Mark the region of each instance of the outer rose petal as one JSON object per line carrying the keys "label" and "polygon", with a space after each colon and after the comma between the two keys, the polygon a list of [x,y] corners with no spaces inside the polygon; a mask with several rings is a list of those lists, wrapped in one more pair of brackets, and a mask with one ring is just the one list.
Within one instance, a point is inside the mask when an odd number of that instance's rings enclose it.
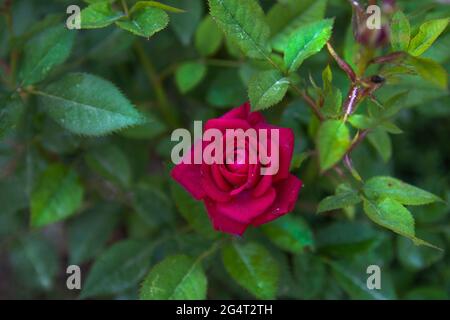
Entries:
{"label": "outer rose petal", "polygon": [[238,119],[247,120],[248,116],[250,112],[250,104],[247,102],[240,106],[229,111],[220,117],[220,118],[225,119]]}
{"label": "outer rose petal", "polygon": [[226,113],[218,119],[240,119],[248,121],[248,123],[252,126],[253,126],[262,122],[266,122],[263,116],[260,112],[251,112],[251,107],[249,103],[247,102],[240,106],[240,107],[233,109]]}
{"label": "outer rose petal", "polygon": [[216,119],[211,119],[206,122],[204,130],[213,129],[217,129],[221,131],[223,135],[224,134],[226,133],[226,129],[231,129],[235,130],[237,129],[241,129],[245,131],[251,128],[250,124],[245,120],[241,119],[228,119],[218,118]]}
{"label": "outer rose petal", "polygon": [[273,185],[276,190],[277,195],[275,200],[271,206],[264,214],[257,217],[252,221],[253,226],[257,226],[269,222],[293,210],[298,197],[298,194],[302,186],[302,181],[293,175],[289,175],[287,179],[281,181]]}
{"label": "outer rose petal", "polygon": [[256,218],[265,212],[270,208],[274,201],[276,197],[275,189],[270,188],[263,196],[256,198],[252,196],[250,190],[242,192],[236,196],[231,201],[227,202],[217,202],[216,205],[217,212],[221,215],[244,224],[248,224]]}
{"label": "outer rose petal", "polygon": [[271,151],[270,148],[270,130],[277,129],[279,130],[279,169],[277,173],[273,177],[274,182],[287,178],[289,175],[290,164],[292,159],[294,146],[294,142],[295,138],[292,129],[279,127],[266,124],[260,124],[254,128],[261,129],[269,129],[268,139],[269,155]]}
{"label": "outer rose petal", "polygon": [[171,172],[172,178],[182,185],[195,199],[200,200],[204,198],[206,194],[201,184],[200,185],[201,177],[201,165],[180,163],[173,168]]}
{"label": "outer rose petal", "polygon": [[215,230],[227,233],[238,235],[242,235],[248,226],[249,225],[245,223],[241,223],[223,215],[219,213],[216,207],[216,203],[209,199],[205,199],[205,204],[209,217],[212,222],[213,226]]}

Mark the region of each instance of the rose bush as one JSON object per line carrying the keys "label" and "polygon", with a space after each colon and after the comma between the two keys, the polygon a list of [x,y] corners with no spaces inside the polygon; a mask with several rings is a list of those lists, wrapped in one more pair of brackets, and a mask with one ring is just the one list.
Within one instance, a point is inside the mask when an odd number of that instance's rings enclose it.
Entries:
{"label": "rose bush", "polygon": [[[450,164],[448,72],[450,68],[450,5],[445,1],[427,0],[171,0],[149,1],[127,0],[50,0],[46,1],[0,0],[0,299],[255,299],[450,299],[450,209]],[[198,122],[220,134],[229,128],[270,130],[271,137],[278,136],[278,156],[246,160],[255,145],[244,144],[223,155],[210,152],[211,140],[200,141]],[[181,149],[189,160],[191,143],[209,160],[236,158],[235,163],[178,164],[173,157]],[[381,290],[368,290],[368,265],[381,266]],[[267,176],[264,172],[273,163],[279,171]],[[194,142],[186,138],[193,123]],[[184,140],[173,146],[177,131]],[[76,265],[82,274],[77,282]]]}
{"label": "rose bush", "polygon": [[[273,220],[289,212],[294,208],[302,183],[299,179],[289,172],[294,146],[294,135],[291,128],[283,128],[268,124],[260,112],[250,112],[250,104],[246,103],[241,106],[230,111],[221,117],[209,120],[205,123],[205,129],[219,129],[223,134],[223,139],[227,139],[226,129],[268,129],[268,136],[272,130],[279,130],[279,156],[278,171],[273,175],[261,175],[260,169],[261,163],[253,164],[249,163],[249,150],[251,146],[247,142],[245,150],[234,150],[237,158],[233,164],[218,163],[208,164],[204,162],[200,164],[195,164],[190,161],[185,161],[177,165],[171,172],[172,177],[182,185],[195,199],[204,201],[209,216],[215,229],[228,233],[242,235],[249,225],[258,226]],[[202,146],[203,150],[210,142],[203,141]]]}

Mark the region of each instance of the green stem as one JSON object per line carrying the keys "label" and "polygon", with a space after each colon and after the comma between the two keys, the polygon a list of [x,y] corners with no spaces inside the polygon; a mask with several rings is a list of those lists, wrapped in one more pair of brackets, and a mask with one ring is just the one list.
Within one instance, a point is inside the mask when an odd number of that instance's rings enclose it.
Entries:
{"label": "green stem", "polygon": [[198,263],[215,253],[223,244],[229,238],[223,238],[219,240],[214,242],[209,249],[205,251],[201,254],[197,258],[195,263]]}
{"label": "green stem", "polygon": [[[16,76],[15,75],[17,66],[18,58],[18,52],[16,49],[12,49],[10,55],[10,64],[9,62],[10,70],[10,81],[13,85],[14,84],[16,80]],[[6,24],[8,30],[9,36],[9,43],[12,43],[13,37],[14,39],[13,17],[11,11],[11,5],[10,5],[6,7],[4,12]]]}
{"label": "green stem", "polygon": [[167,123],[174,128],[179,126],[178,111],[170,104],[163,86],[153,65],[150,60],[141,43],[137,41],[134,45],[135,50],[138,57],[143,67],[148,79],[152,85],[155,92],[158,103],[158,106],[162,115]]}
{"label": "green stem", "polygon": [[126,0],[121,0],[121,3],[126,16],[129,17],[129,11],[128,6],[126,2]]}
{"label": "green stem", "polygon": [[220,67],[230,67],[232,68],[241,66],[241,63],[238,61],[231,60],[215,59],[207,59],[203,60],[199,60],[202,61],[207,65],[215,66]]}

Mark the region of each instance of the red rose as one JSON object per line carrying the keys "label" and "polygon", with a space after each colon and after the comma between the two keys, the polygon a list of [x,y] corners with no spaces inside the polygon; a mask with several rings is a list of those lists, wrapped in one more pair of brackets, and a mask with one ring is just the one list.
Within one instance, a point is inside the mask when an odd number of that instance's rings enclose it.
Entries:
{"label": "red rose", "polygon": [[[244,149],[234,149],[232,157],[236,160],[233,164],[219,163],[208,164],[204,161],[200,164],[195,164],[185,160],[175,166],[171,173],[172,177],[179,183],[196,199],[204,201],[209,216],[215,229],[227,233],[241,235],[250,224],[256,226],[269,222],[293,210],[302,182],[296,177],[289,173],[290,163],[292,158],[294,143],[294,136],[291,129],[278,127],[266,123],[261,113],[257,112],[250,112],[250,105],[247,103],[230,111],[221,117],[208,120],[205,125],[205,130],[212,129],[218,129],[226,140],[226,129],[240,129],[244,130],[252,129],[258,132],[267,132],[268,141],[278,133],[279,143],[275,145],[279,151],[277,159],[271,161],[277,161],[275,174],[262,174],[263,168],[274,164],[262,163],[258,158],[257,163],[251,163],[249,153],[254,149],[246,139]],[[201,146],[202,152],[214,140],[206,141],[204,137]],[[263,146],[268,154],[272,155],[271,145]],[[257,153],[262,152],[258,135],[258,144]],[[189,157],[192,161],[194,152],[192,147]],[[231,155],[224,153],[226,158]],[[227,144],[223,140],[223,145]]]}

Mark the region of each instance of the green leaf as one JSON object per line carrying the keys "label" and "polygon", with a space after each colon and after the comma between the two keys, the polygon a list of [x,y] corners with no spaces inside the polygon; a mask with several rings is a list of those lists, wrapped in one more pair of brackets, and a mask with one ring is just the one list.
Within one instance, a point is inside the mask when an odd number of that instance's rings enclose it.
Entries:
{"label": "green leaf", "polygon": [[280,71],[274,70],[269,70],[258,73],[254,76],[252,78],[249,83],[249,96],[252,108],[252,110],[260,110],[268,108],[273,105],[281,101],[285,95],[289,87],[289,79],[283,76]]}
{"label": "green leaf", "polygon": [[19,278],[21,283],[27,287],[40,289],[49,290],[53,287],[59,269],[56,248],[43,237],[37,234],[25,235],[11,250],[10,255],[11,266],[17,278]]}
{"label": "green leaf", "polygon": [[0,100],[0,140],[7,135],[13,130],[15,129],[23,115],[25,110],[25,107],[21,100],[22,99],[16,99],[6,100],[4,101]]}
{"label": "green leaf", "polygon": [[388,121],[385,121],[380,123],[380,127],[387,132],[393,134],[402,134],[403,132],[397,125],[392,122]]}
{"label": "green leaf", "polygon": [[101,3],[104,2],[112,4],[113,3],[117,1],[118,0],[85,0],[83,1],[89,4]]}
{"label": "green leaf", "polygon": [[388,197],[405,205],[423,205],[443,200],[431,193],[401,181],[395,178],[384,176],[380,176],[378,177],[374,177],[368,180],[365,184],[363,190],[366,196],[372,199],[380,199],[386,197]]}
{"label": "green leaf", "polygon": [[396,115],[404,106],[405,101],[408,96],[409,92],[407,91],[403,91],[389,98],[383,105],[384,109],[382,109],[382,115],[386,118],[392,117]]}
{"label": "green leaf", "polygon": [[141,184],[133,189],[132,198],[132,204],[137,213],[150,228],[156,229],[161,227],[161,225],[168,224],[173,220],[174,216],[170,199],[160,190],[155,186],[151,184]]}
{"label": "green leaf", "polygon": [[361,200],[359,194],[354,190],[350,190],[331,196],[329,196],[320,201],[318,206],[317,213],[329,211],[339,209],[351,206],[358,204]]}
{"label": "green leaf", "polygon": [[304,60],[313,55],[319,52],[330,38],[334,20],[332,19],[325,19],[308,25],[301,28],[289,38],[289,41],[284,50],[285,53],[284,58],[285,63],[289,70],[289,72],[293,72],[298,69]]}
{"label": "green leaf", "polygon": [[419,76],[443,89],[446,89],[448,85],[448,75],[446,69],[442,66],[436,62],[432,60],[427,58],[415,57],[411,57],[407,60],[413,67]]}
{"label": "green leaf", "polygon": [[341,112],[342,102],[342,92],[337,88],[330,88],[328,92],[325,96],[324,98],[325,100],[322,108],[322,112],[325,116],[330,117],[337,117],[339,116]]}
{"label": "green leaf", "polygon": [[415,224],[414,219],[410,212],[399,202],[390,198],[384,198],[379,201],[375,201],[368,199],[364,199],[364,210],[366,214],[372,221],[381,226],[412,240],[417,245],[425,245],[436,248],[427,242],[420,239],[415,236]]}
{"label": "green leaf", "polygon": [[212,227],[211,223],[209,220],[208,215],[204,207],[204,205],[201,201],[197,201],[190,196],[182,187],[172,180],[170,184],[171,188],[171,193],[176,205],[177,209],[193,228],[195,231],[208,238],[212,238],[218,235],[217,234]]}
{"label": "green leaf", "polygon": [[24,51],[24,56],[19,75],[22,87],[37,83],[45,79],[45,78],[53,68],[63,63],[70,55],[73,45],[76,32],[69,30],[63,26],[56,26],[45,30],[26,44]]}
{"label": "green leaf", "polygon": [[114,85],[107,81],[92,75],[80,73],[73,73],[66,76],[57,82],[53,83],[48,86],[41,92],[37,92],[41,97],[41,104],[50,116],[60,125],[73,133],[85,135],[102,135],[134,125],[145,123],[145,119],[133,106]]}
{"label": "green leaf", "polygon": [[221,72],[213,79],[208,91],[206,99],[212,105],[219,108],[234,106],[238,105],[244,101],[248,99],[247,93],[237,72],[234,70],[229,69]]}
{"label": "green leaf", "polygon": [[403,297],[404,300],[449,300],[449,295],[445,289],[441,286],[423,286],[421,287],[416,287],[408,292]]}
{"label": "green leaf", "polygon": [[125,187],[129,186],[131,182],[131,167],[128,158],[121,149],[116,146],[111,144],[107,144],[96,148],[92,150],[85,155],[85,159],[88,165],[91,169],[107,179],[111,180]]}
{"label": "green leaf", "polygon": [[387,272],[382,272],[381,286],[381,290],[372,290],[367,287],[367,280],[368,276],[366,272],[367,265],[351,265],[346,261],[342,262],[328,261],[332,269],[334,277],[333,277],[352,299],[359,300],[391,300],[396,298],[394,289]]}
{"label": "green leaf", "polygon": [[274,299],[277,291],[279,275],[279,268],[276,261],[264,247],[257,243],[252,242],[242,245],[235,241],[223,247],[222,254],[223,262],[227,271],[235,281],[259,299]]}
{"label": "green leaf", "polygon": [[19,210],[26,208],[28,205],[28,200],[24,189],[24,185],[23,181],[16,176],[12,176],[8,177],[3,177],[0,181],[0,203],[3,205],[0,211],[0,215],[5,214],[15,213]]}
{"label": "green leaf", "polygon": [[81,29],[91,29],[102,28],[106,27],[110,25],[125,15],[121,12],[113,11],[111,7],[111,4],[106,1],[91,4],[87,7],[82,10],[80,14],[81,20]]}
{"label": "green leaf", "polygon": [[444,18],[442,19],[437,19],[425,22],[420,26],[419,31],[415,37],[411,41],[408,50],[409,53],[414,56],[419,56],[425,52],[434,42],[439,36],[446,28],[448,24],[448,18]]}
{"label": "green leaf", "polygon": [[202,17],[202,14],[204,10],[204,2],[206,1],[200,0],[166,0],[165,2],[170,4],[175,7],[182,8],[185,12],[182,14],[172,15],[170,25],[173,30],[178,38],[184,46],[189,45],[193,36]]}
{"label": "green leaf", "polygon": [[365,115],[357,114],[353,114],[348,118],[348,122],[354,127],[358,129],[368,129],[374,126],[374,120]]}
{"label": "green leaf", "polygon": [[332,83],[333,75],[331,69],[329,65],[327,65],[327,67],[323,70],[322,74],[323,90],[325,94],[331,92],[332,88]]}
{"label": "green leaf", "polygon": [[300,168],[303,163],[311,156],[310,152],[301,152],[303,153],[295,154],[293,155],[289,171],[294,171]]}
{"label": "green leaf", "polygon": [[162,134],[167,131],[167,125],[157,116],[155,114],[148,111],[142,111],[143,115],[145,116],[147,120],[145,124],[132,127],[123,130],[119,133],[123,136],[132,139],[137,139],[148,140],[156,138]]}
{"label": "green leaf", "polygon": [[314,240],[312,231],[304,220],[291,215],[287,215],[261,227],[263,231],[271,241],[283,250],[293,253],[300,253],[304,251],[306,247],[312,248],[314,245]]}
{"label": "green leaf", "polygon": [[371,225],[367,223],[347,221],[336,221],[320,229],[317,233],[316,239],[318,251],[322,254],[331,255],[338,258],[356,256],[369,251],[380,243],[380,236],[373,229]]}
{"label": "green leaf", "polygon": [[335,164],[343,157],[350,146],[351,143],[349,130],[346,125],[346,124],[338,120],[328,120],[323,122],[318,133],[318,140],[319,158],[321,170],[324,171],[330,168]]}
{"label": "green leaf", "polygon": [[265,19],[264,13],[256,0],[249,0],[245,1],[235,0],[209,0],[210,9],[210,13],[227,36],[231,38],[241,49],[248,57],[253,58],[266,59],[270,53],[270,48],[268,41],[270,31]]}
{"label": "green leaf", "polygon": [[165,11],[177,13],[182,13],[186,12],[185,10],[173,7],[162,3],[157,1],[137,1],[130,10],[131,14],[135,12],[137,10],[147,7],[153,7],[165,10]]}
{"label": "green leaf", "polygon": [[356,60],[359,55],[360,45],[356,40],[353,33],[353,28],[352,24],[349,24],[345,33],[344,46],[343,51],[343,55],[344,61],[346,61],[353,69],[354,71],[357,67],[356,66]]}
{"label": "green leaf", "polygon": [[113,204],[107,203],[100,203],[74,219],[68,226],[68,241],[69,263],[78,265],[86,262],[100,253],[110,236],[119,221],[119,207]]}
{"label": "green leaf", "polygon": [[300,298],[305,299],[312,299],[317,298],[323,292],[327,279],[327,271],[324,263],[315,255],[306,252],[302,254],[294,255],[293,260],[293,272],[295,283],[298,287],[298,293],[300,294]]}
{"label": "green leaf", "polygon": [[287,46],[292,35],[298,31],[298,29],[303,27],[310,23],[317,21],[324,18],[326,8],[327,0],[304,0],[300,1],[296,0],[287,0],[282,3],[278,3],[273,6],[268,13],[267,18],[272,34],[271,44],[277,51],[283,51]]}
{"label": "green leaf", "polygon": [[199,262],[185,255],[175,255],[166,258],[152,268],[142,284],[140,294],[140,299],[145,300],[198,300],[206,298],[207,284],[207,279],[203,270]]}
{"label": "green leaf", "polygon": [[150,257],[153,250],[152,244],[147,241],[128,240],[124,240],[113,245],[100,255],[93,265],[88,275],[80,296],[82,299],[95,296],[102,296],[114,294],[122,292],[135,286],[144,276],[150,265]]}
{"label": "green leaf", "polygon": [[379,125],[379,129],[393,134],[400,134],[404,132],[393,123],[389,121],[383,120],[383,118],[387,117],[387,113],[391,113],[395,110],[388,108],[390,107],[386,104],[384,107],[382,115],[377,114],[377,117],[380,117],[380,119],[372,118],[368,116],[359,114],[355,114],[351,115],[348,119],[349,123],[354,127],[360,130],[377,128]]}
{"label": "green leaf", "polygon": [[387,133],[383,129],[379,128],[370,132],[367,136],[368,140],[380,155],[385,163],[386,162],[390,159],[390,158],[392,154],[392,145],[390,137],[388,133]]}
{"label": "green leaf", "polygon": [[203,56],[209,56],[214,54],[220,47],[222,43],[223,39],[223,34],[214,21],[211,16],[207,15],[203,20],[198,27],[195,36],[195,46],[198,52]]}
{"label": "green leaf", "polygon": [[175,78],[177,86],[181,93],[186,93],[194,88],[202,81],[206,74],[207,70],[206,66],[202,63],[198,62],[187,62],[180,65],[177,69],[175,74]]}
{"label": "green leaf", "polygon": [[149,38],[157,32],[162,30],[168,25],[169,19],[167,14],[164,10],[157,8],[149,7],[145,7],[138,10],[131,15],[130,20],[120,20],[115,22],[119,27],[136,35],[144,37]]}
{"label": "green leaf", "polygon": [[76,172],[72,169],[67,168],[60,164],[55,164],[48,167],[40,177],[35,188],[32,193],[31,198],[31,225],[35,227],[41,227],[64,219],[75,213],[81,207],[83,196],[83,188],[80,183]]}
{"label": "green leaf", "polygon": [[391,44],[394,51],[407,51],[409,47],[411,35],[410,24],[407,18],[403,12],[399,10],[393,15],[391,23]]}
{"label": "green leaf", "polygon": [[[439,250],[431,250],[425,247],[415,246],[412,242],[405,238],[401,237],[397,239],[397,249],[398,259],[403,266],[408,270],[417,271],[422,270],[432,265],[441,260],[444,256],[444,252]],[[436,234],[432,233],[425,234],[421,234],[422,236],[426,236],[426,239],[433,242],[442,247],[445,247],[445,245],[441,239]]]}

